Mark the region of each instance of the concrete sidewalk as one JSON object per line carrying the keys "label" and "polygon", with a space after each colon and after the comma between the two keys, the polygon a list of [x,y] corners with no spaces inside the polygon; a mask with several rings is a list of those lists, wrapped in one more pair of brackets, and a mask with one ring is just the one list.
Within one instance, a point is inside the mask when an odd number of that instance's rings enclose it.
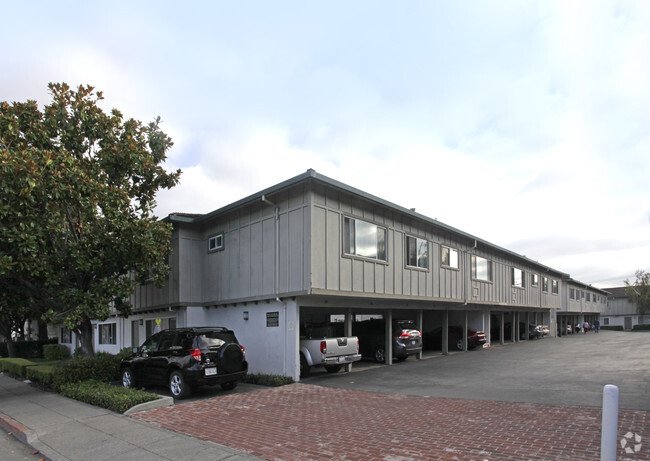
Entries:
{"label": "concrete sidewalk", "polygon": [[128,460],[203,460],[207,459],[232,461],[247,460],[259,460],[260,458],[217,444],[167,430],[127,416],[67,398],[53,392],[44,391],[0,373],[0,426],[40,452],[40,457],[55,461],[92,459],[97,461],[113,459]]}

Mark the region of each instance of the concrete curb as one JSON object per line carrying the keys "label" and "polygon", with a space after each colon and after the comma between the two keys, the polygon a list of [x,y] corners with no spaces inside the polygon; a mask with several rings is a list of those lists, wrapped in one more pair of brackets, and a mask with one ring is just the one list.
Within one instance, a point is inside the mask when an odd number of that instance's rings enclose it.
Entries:
{"label": "concrete curb", "polygon": [[159,399],[147,402],[142,403],[135,406],[124,412],[123,414],[128,416],[135,413],[143,411],[150,410],[163,407],[172,406],[174,405],[174,399],[171,397],[158,395]]}

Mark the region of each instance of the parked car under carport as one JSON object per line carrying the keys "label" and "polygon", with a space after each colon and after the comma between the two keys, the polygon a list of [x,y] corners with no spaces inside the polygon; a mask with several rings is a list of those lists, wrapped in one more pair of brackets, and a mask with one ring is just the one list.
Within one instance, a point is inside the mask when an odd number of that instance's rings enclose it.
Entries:
{"label": "parked car under carport", "polygon": [[[442,350],[442,327],[439,327],[423,334],[423,348],[431,350]],[[449,349],[463,350],[464,346],[462,330],[462,327],[456,326],[448,326],[448,345]],[[477,347],[481,347],[485,344],[487,340],[484,332],[479,330],[467,329],[467,345],[468,349],[473,349]]]}

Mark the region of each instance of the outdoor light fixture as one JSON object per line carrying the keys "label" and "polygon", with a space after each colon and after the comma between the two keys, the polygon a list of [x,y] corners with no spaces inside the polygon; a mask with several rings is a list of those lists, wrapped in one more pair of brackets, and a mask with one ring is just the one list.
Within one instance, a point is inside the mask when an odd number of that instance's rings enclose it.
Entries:
{"label": "outdoor light fixture", "polygon": [[142,326],[143,324],[143,319],[139,319],[139,325]]}
{"label": "outdoor light fixture", "polygon": [[249,320],[249,313],[248,311],[244,311],[243,314],[243,318],[245,321]]}

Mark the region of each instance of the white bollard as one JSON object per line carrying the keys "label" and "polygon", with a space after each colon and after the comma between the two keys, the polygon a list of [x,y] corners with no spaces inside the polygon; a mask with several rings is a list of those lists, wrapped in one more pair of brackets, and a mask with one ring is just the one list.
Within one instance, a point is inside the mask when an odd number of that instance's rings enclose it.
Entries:
{"label": "white bollard", "polygon": [[603,392],[602,419],[601,438],[601,461],[616,461],[617,443],[618,417],[619,395],[619,390],[617,386],[613,385],[605,385]]}

